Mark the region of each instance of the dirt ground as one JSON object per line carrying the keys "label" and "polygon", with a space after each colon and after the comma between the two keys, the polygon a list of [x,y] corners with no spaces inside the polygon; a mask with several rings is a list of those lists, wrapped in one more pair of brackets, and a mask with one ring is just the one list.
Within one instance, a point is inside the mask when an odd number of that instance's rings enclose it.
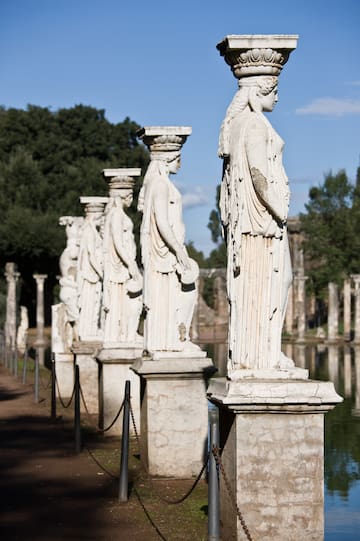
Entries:
{"label": "dirt ground", "polygon": [[72,407],[65,410],[57,404],[57,419],[53,422],[50,418],[50,405],[49,370],[41,370],[40,403],[34,402],[33,373],[29,370],[27,384],[23,385],[20,377],[16,377],[0,364],[0,517],[0,540],[7,541],[146,541],[205,541],[207,537],[207,484],[202,480],[188,499],[180,505],[169,505],[157,496],[167,499],[177,499],[187,492],[194,481],[162,480],[149,481],[141,466],[135,440],[131,442],[129,478],[130,497],[127,503],[118,502],[118,480],[120,457],[120,442],[118,438],[104,436],[96,431],[96,419],[88,419],[83,422],[83,451],[77,456],[74,451],[73,411]]}

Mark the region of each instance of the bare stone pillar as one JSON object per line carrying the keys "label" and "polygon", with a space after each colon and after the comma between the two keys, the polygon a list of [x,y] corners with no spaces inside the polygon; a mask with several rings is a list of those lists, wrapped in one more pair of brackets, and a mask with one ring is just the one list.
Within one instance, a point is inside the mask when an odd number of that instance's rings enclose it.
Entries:
{"label": "bare stone pillar", "polygon": [[360,417],[360,349],[359,345],[355,345],[354,349],[355,363],[355,402],[354,407],[351,412],[353,416]]}
{"label": "bare stone pillar", "polygon": [[338,285],[332,282],[331,281],[328,285],[328,342],[337,341],[338,337],[339,317],[339,304]]}
{"label": "bare stone pillar", "polygon": [[354,343],[360,343],[360,274],[355,274],[350,277],[353,279],[354,283],[355,310],[355,314],[354,321],[355,319],[354,339]]}
{"label": "bare stone pillar", "polygon": [[351,333],[351,279],[348,278],[344,280],[343,295],[343,315],[344,319],[343,323],[344,327],[343,335],[345,341],[349,341]]}
{"label": "bare stone pillar", "polygon": [[5,275],[7,283],[7,295],[6,310],[5,333],[5,343],[7,348],[15,349],[16,345],[16,332],[17,324],[16,320],[17,308],[17,295],[16,286],[20,273],[16,271],[16,264],[11,262],[5,264]]}
{"label": "bare stone pillar", "polygon": [[351,398],[352,392],[352,378],[351,355],[351,350],[350,346],[345,346],[344,351],[344,391],[345,397],[350,398]]}
{"label": "bare stone pillar", "polygon": [[34,274],[33,277],[36,280],[37,290],[36,321],[37,329],[37,335],[35,345],[38,351],[39,357],[39,363],[42,367],[44,364],[44,349],[45,345],[44,330],[44,325],[45,321],[44,316],[44,283],[47,276],[46,274]]}
{"label": "bare stone pillar", "polygon": [[302,275],[295,278],[297,285],[297,335],[298,333],[297,340],[298,342],[302,342],[305,340],[306,322],[306,299],[305,284],[308,277]]}
{"label": "bare stone pillar", "polygon": [[285,330],[288,335],[292,336],[293,334],[294,311],[294,289],[292,285],[289,290],[288,297],[288,301],[285,319]]}

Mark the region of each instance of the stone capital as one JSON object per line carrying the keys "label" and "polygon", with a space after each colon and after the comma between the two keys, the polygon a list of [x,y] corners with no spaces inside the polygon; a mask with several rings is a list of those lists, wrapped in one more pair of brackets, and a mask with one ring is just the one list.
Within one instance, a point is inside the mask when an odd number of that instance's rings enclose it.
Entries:
{"label": "stone capital", "polygon": [[358,289],[360,284],[360,274],[354,274],[350,275],[350,278],[354,281],[355,289]]}
{"label": "stone capital", "polygon": [[81,196],[80,199],[80,203],[85,206],[85,212],[86,214],[95,213],[102,213],[108,201],[108,197],[94,196]]}
{"label": "stone capital", "polygon": [[48,276],[47,274],[33,274],[33,278],[35,279],[37,283],[43,283],[44,281]]}
{"label": "stone capital", "polygon": [[235,77],[239,79],[243,77],[264,75],[273,76],[278,76],[288,59],[290,54],[297,46],[298,35],[227,35],[221,42],[217,44],[217,48],[231,69]]}
{"label": "stone capital", "polygon": [[192,128],[183,126],[151,126],[149,127],[144,127],[137,131],[137,135],[145,144],[149,148],[151,152],[179,152],[187,139],[187,138],[192,132]]}
{"label": "stone capital", "polygon": [[141,168],[115,168],[113,169],[103,169],[102,173],[105,179],[108,183],[110,192],[110,196],[115,195],[113,192],[115,190],[128,190],[133,188],[135,181],[135,177],[139,177],[141,174]]}

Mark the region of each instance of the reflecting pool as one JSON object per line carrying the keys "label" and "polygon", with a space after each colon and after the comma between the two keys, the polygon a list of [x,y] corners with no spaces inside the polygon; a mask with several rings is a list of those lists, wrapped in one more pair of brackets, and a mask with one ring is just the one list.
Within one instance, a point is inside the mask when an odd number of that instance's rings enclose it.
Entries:
{"label": "reflecting pool", "polygon": [[[325,415],[325,541],[359,541],[360,537],[360,358],[360,346],[318,345],[314,346],[291,344],[283,344],[283,350],[286,355],[294,359],[296,366],[309,369],[311,379],[328,380],[333,382],[338,393],[344,398],[344,402]],[[220,375],[224,375],[226,368],[226,344],[211,344],[206,348],[218,368]]]}

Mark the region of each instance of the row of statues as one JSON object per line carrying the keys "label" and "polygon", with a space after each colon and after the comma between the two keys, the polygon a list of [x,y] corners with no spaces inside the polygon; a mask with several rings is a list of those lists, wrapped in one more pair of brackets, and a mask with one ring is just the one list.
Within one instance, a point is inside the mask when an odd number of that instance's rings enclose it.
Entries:
{"label": "row of statues", "polygon": [[[187,255],[180,193],[170,178],[180,167],[181,148],[192,130],[187,127],[145,127],[138,134],[150,151],[150,161],[139,196],[138,209],[142,214],[140,241],[143,271],[138,268],[132,222],[125,211],[131,203],[134,178],[140,174],[140,170],[105,170],[104,175],[109,184],[109,198],[81,198],[86,214],[85,218],[62,218],[67,228],[68,244],[62,258],[61,298],[66,306],[68,320],[81,340],[95,340],[101,338],[105,343],[142,344],[148,352],[174,351],[188,353],[199,349],[190,341],[189,330],[196,300],[196,281],[199,270],[197,264]],[[249,371],[290,370],[294,363],[281,352],[281,334],[292,276],[286,225],[290,198],[289,184],[282,162],[283,142],[263,113],[272,111],[277,101],[278,77],[291,52],[296,46],[297,36],[229,36],[217,46],[237,78],[239,87],[228,109],[220,130],[219,155],[224,161],[220,200],[221,219],[228,253],[227,290],[230,312],[228,355],[228,376],[235,379]],[[138,323],[142,312],[144,316],[144,339],[138,335]]]}
{"label": "row of statues", "polygon": [[[85,207],[85,218],[64,216],[60,218],[60,224],[66,227],[67,245],[60,258],[60,299],[64,305],[67,328],[67,341],[69,345],[75,340],[103,342],[104,347],[142,347],[150,353],[159,352],[198,352],[199,348],[191,342],[189,332],[196,299],[196,281],[199,271],[196,262],[189,257],[186,250],[181,195],[169,177],[179,169],[181,149],[192,129],[187,127],[150,127],[141,129],[139,136],[150,149],[150,163],[139,195],[138,209],[143,215],[140,238],[143,271],[139,268],[136,258],[137,251],[132,222],[126,211],[132,203],[135,178],[141,174],[141,169],[104,169],[103,174],[109,185],[109,197],[81,197],[80,201]],[[144,312],[144,338],[138,334],[140,316]]]}

